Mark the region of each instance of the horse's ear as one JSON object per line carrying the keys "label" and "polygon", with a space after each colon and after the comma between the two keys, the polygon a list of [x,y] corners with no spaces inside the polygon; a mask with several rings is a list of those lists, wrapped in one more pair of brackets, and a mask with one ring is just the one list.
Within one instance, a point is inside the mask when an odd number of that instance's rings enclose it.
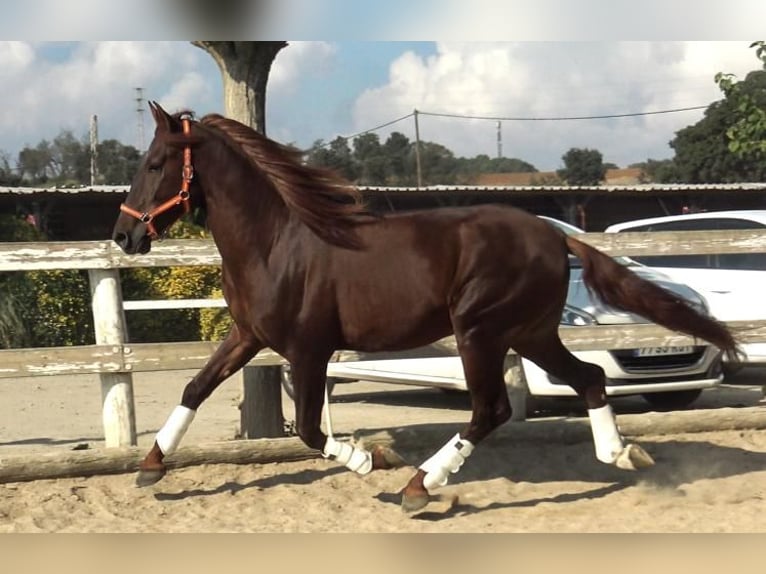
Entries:
{"label": "horse's ear", "polygon": [[175,131],[174,128],[175,121],[172,116],[165,111],[156,101],[149,101],[148,104],[157,127],[157,131],[163,131],[170,132]]}

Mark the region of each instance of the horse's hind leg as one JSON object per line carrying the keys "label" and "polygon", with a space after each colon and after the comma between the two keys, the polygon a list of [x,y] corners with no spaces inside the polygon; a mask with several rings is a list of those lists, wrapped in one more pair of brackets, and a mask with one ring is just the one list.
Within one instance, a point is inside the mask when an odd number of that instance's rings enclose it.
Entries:
{"label": "horse's hind leg", "polygon": [[456,473],[475,446],[496,428],[507,421],[511,415],[511,409],[503,377],[503,368],[506,349],[500,347],[496,341],[491,341],[487,338],[464,338],[458,337],[459,347],[468,388],[471,394],[472,406],[472,418],[467,428],[456,435],[435,454],[422,464],[402,492],[402,509],[408,512],[419,510],[427,504],[430,498],[429,492],[446,484],[450,473]]}
{"label": "horse's hind leg", "polygon": [[174,409],[166,422],[157,434],[153,447],[139,465],[139,472],[136,480],[137,486],[148,486],[160,480],[166,474],[166,467],[163,461],[164,457],[174,452],[192,421],[199,406],[223,381],[242,367],[262,348],[261,344],[251,338],[242,336],[236,325],[213,354],[208,362],[185,387],[180,404]]}
{"label": "horse's hind leg", "polygon": [[528,339],[515,346],[516,352],[533,361],[550,374],[566,382],[585,401],[592,430],[596,455],[599,460],[608,464],[614,464],[620,468],[633,470],[655,464],[650,456],[640,447],[634,444],[626,445],[617,427],[615,416],[611,407],[608,403],[605,388],[605,375],[602,367],[578,360],[561,342],[557,333],[548,337],[543,344]]}

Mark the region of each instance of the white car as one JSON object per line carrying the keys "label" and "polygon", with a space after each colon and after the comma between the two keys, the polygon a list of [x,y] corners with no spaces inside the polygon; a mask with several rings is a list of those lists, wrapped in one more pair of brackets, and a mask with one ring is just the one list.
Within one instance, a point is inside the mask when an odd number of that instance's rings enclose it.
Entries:
{"label": "white car", "polygon": [[[574,353],[579,359],[600,365],[605,371],[607,378],[606,392],[609,396],[641,395],[655,408],[665,410],[685,407],[695,400],[704,389],[718,385],[722,381],[721,352],[711,345],[677,347],[616,350],[578,351]],[[330,363],[327,370],[329,391],[336,382],[360,380],[436,387],[447,390],[467,390],[460,358],[456,356],[437,358],[378,360]],[[610,308],[592,296],[583,283],[578,260],[572,256],[568,296],[561,323],[574,326],[647,323],[643,318]],[[577,397],[572,388],[553,377],[530,361],[523,359],[522,364],[528,388],[527,414],[531,414],[538,398]],[[678,293],[706,312],[707,308],[704,299],[695,291],[627,258],[617,259],[644,277]],[[557,220],[544,218],[567,233],[572,234],[583,233],[580,229]],[[283,370],[283,386],[292,398],[292,385],[288,367]]]}
{"label": "white car", "polygon": [[[676,281],[689,285],[704,296],[708,303],[712,315],[722,321],[766,319],[766,253],[748,253],[633,257],[638,261],[662,272]],[[766,210],[735,210],[731,211],[707,212],[652,218],[625,222],[609,226],[605,232],[696,231],[719,230],[766,230]],[[766,364],[766,343],[743,344],[743,350],[747,356],[744,362],[751,365]]]}

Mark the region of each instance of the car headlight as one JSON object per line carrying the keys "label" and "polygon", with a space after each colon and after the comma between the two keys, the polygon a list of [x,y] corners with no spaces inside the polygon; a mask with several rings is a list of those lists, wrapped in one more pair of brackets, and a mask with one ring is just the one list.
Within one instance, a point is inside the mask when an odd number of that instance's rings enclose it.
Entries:
{"label": "car headlight", "polygon": [[594,317],[588,313],[575,307],[565,306],[561,318],[561,324],[569,326],[584,326],[596,324],[596,321]]}

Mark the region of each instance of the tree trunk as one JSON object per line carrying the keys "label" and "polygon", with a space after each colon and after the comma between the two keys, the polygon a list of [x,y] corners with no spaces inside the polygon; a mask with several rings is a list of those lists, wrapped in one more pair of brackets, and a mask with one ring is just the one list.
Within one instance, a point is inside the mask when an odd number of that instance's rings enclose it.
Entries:
{"label": "tree trunk", "polygon": [[266,88],[271,66],[276,56],[281,49],[287,46],[287,42],[281,41],[256,42],[252,41],[194,41],[193,44],[207,51],[214,58],[222,73],[224,96],[224,115],[251,127],[264,134],[266,130],[265,114]]}

